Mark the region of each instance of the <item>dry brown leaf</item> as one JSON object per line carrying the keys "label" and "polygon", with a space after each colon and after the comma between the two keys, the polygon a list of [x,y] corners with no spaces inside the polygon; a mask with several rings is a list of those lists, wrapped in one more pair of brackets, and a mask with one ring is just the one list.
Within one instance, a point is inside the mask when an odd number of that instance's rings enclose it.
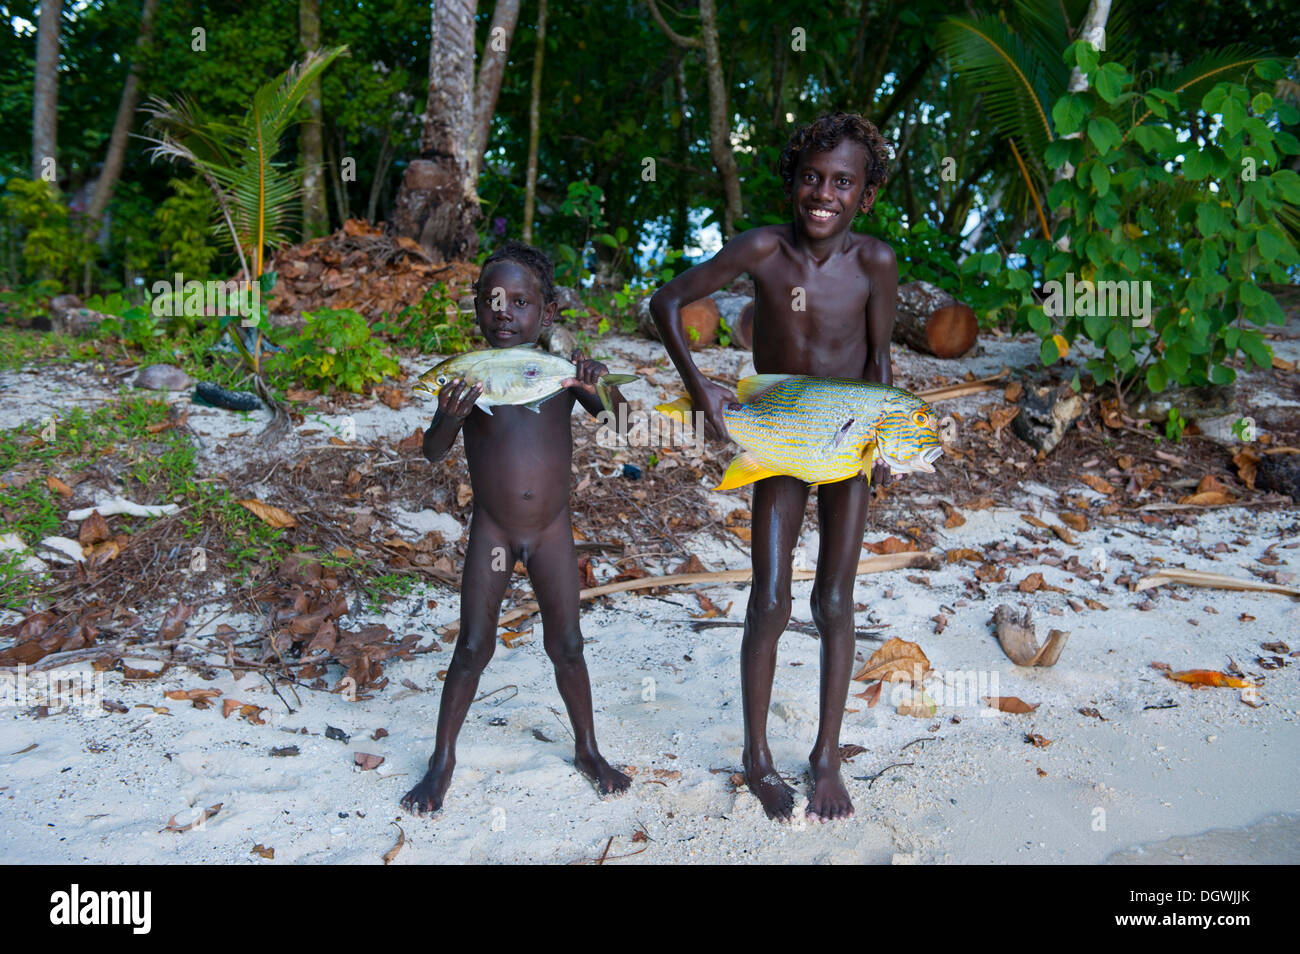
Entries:
{"label": "dry brown leaf", "polygon": [[892,535],[881,541],[862,544],[863,548],[879,555],[893,554],[903,552],[913,552],[917,551],[916,545],[909,541],[904,541]]}
{"label": "dry brown leaf", "polygon": [[98,510],[94,510],[82,523],[78,535],[78,541],[84,547],[93,545],[109,539],[113,536],[105,519]]}
{"label": "dry brown leaf", "polygon": [[379,755],[360,752],[354,752],[354,764],[360,767],[362,771],[374,770],[385,761],[384,757]]}
{"label": "dry brown leaf", "polygon": [[205,689],[175,690],[165,692],[165,697],[175,701],[191,701],[195,709],[205,709],[209,707],[211,701],[221,695],[221,690],[210,688]]}
{"label": "dry brown leaf", "polygon": [[1051,740],[1046,738],[1039,733],[1025,734],[1025,742],[1033,745],[1039,748],[1045,748],[1051,745]]}
{"label": "dry brown leaf", "polygon": [[1039,518],[1035,516],[1027,514],[1022,514],[1019,518],[1033,526],[1044,529],[1051,529],[1051,525]]}
{"label": "dry brown leaf", "polygon": [[1174,672],[1165,672],[1166,677],[1172,680],[1195,685],[1236,688],[1240,689],[1253,688],[1253,684],[1243,679],[1237,678],[1218,671],[1206,670],[1189,670]]}
{"label": "dry brown leaf", "polygon": [[1004,400],[1009,403],[1017,402],[1023,392],[1023,387],[1021,383],[1017,381],[1013,381],[1004,389]]}
{"label": "dry brown leaf", "polygon": [[962,505],[963,509],[970,510],[981,510],[988,509],[994,506],[995,500],[990,496],[981,496]]}
{"label": "dry brown leaf", "polygon": [[905,641],[896,637],[885,642],[852,678],[857,681],[881,680],[886,681],[911,681],[916,684],[923,682],[931,667],[928,659],[918,644]]}
{"label": "dry brown leaf", "polygon": [[1115,487],[1103,478],[1089,474],[1081,474],[1079,479],[1097,492],[1106,495],[1113,495],[1115,492]]}
{"label": "dry brown leaf", "polygon": [[259,715],[265,711],[265,707],[260,707],[253,704],[245,704],[240,707],[240,715],[245,718],[251,723],[257,725],[266,725],[265,721]]}
{"label": "dry brown leaf", "polygon": [[842,761],[850,761],[858,755],[865,753],[868,750],[863,746],[855,744],[846,744],[839,747],[839,756]]}
{"label": "dry brown leaf", "polygon": [[457,503],[458,507],[464,507],[472,500],[473,492],[471,485],[467,483],[459,483],[457,490]]}
{"label": "dry brown leaf", "polygon": [[1233,456],[1232,460],[1237,469],[1238,477],[1247,488],[1254,490],[1257,466],[1260,460],[1260,455],[1249,448],[1244,447]]}
{"label": "dry brown leaf", "polygon": [[999,696],[1001,697],[984,697],[984,701],[994,708],[1006,713],[1021,714],[1035,711],[1042,703],[1029,704],[1017,697]]}
{"label": "dry brown leaf", "polygon": [[1225,505],[1233,502],[1235,498],[1228,494],[1221,491],[1205,491],[1182,497],[1178,502],[1185,505],[1206,506]]}
{"label": "dry brown leaf", "polygon": [[399,835],[397,840],[393,847],[382,856],[383,863],[387,865],[394,860],[404,845],[405,841],[404,832],[400,826],[396,825],[396,823],[392,823],[394,827],[398,827]]}
{"label": "dry brown leaf", "polygon": [[915,718],[932,718],[937,710],[937,703],[925,690],[915,690],[908,700],[899,703],[896,708],[897,714]]}
{"label": "dry brown leaf", "polygon": [[178,602],[166,612],[160,625],[158,636],[159,640],[170,640],[177,639],[185,632],[185,623],[194,611],[194,607]]}
{"label": "dry brown leaf", "polygon": [[264,846],[260,844],[256,844],[250,852],[252,854],[257,854],[263,858],[269,860],[273,860],[275,856],[274,848]]}
{"label": "dry brown leaf", "polygon": [[1067,512],[1058,514],[1058,518],[1064,523],[1071,527],[1075,530],[1081,532],[1086,532],[1089,528],[1089,524],[1085,515],[1081,514]]}
{"label": "dry brown leaf", "polygon": [[69,497],[73,492],[72,487],[53,475],[49,475],[46,479],[47,487],[61,496],[65,498]]}
{"label": "dry brown leaf", "polygon": [[865,690],[861,693],[854,694],[855,698],[860,698],[866,700],[868,709],[874,707],[879,701],[883,685],[881,682],[874,682]]}
{"label": "dry brown leaf", "polygon": [[728,526],[727,529],[739,538],[744,543],[751,543],[752,539],[752,531],[749,527],[732,526]]}
{"label": "dry brown leaf", "polygon": [[971,548],[957,548],[946,551],[946,561],[951,564],[963,560],[981,561],[983,559],[980,552]]}
{"label": "dry brown leaf", "polygon": [[967,522],[965,517],[954,507],[951,504],[941,501],[941,505],[945,513],[946,517],[944,525],[946,529],[954,529],[963,525]]}
{"label": "dry brown leaf", "polygon": [[273,528],[282,529],[297,527],[297,521],[292,515],[279,508],[256,499],[242,499],[235,502],[244,507],[265,523]]}

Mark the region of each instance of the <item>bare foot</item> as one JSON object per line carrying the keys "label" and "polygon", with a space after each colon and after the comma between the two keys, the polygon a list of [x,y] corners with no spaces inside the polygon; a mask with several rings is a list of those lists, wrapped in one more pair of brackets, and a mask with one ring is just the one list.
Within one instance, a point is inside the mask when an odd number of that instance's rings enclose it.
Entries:
{"label": "bare foot", "polygon": [[598,792],[602,798],[613,795],[621,795],[630,788],[630,778],[614,768],[598,753],[588,754],[575,754],[575,767],[595,784]]}
{"label": "bare foot", "polygon": [[746,783],[751,792],[758,798],[769,818],[784,822],[790,821],[793,815],[794,801],[794,790],[786,784],[769,759],[763,759],[753,763],[746,756],[743,760]]}
{"label": "bare foot", "polygon": [[812,790],[806,812],[807,817],[821,821],[840,820],[847,819],[853,815],[853,806],[840,774],[839,766],[819,768],[813,764],[811,773],[812,781]]}
{"label": "bare foot", "polygon": [[402,807],[416,815],[433,814],[441,810],[445,794],[450,782],[454,763],[436,769],[431,766],[420,782],[401,799]]}

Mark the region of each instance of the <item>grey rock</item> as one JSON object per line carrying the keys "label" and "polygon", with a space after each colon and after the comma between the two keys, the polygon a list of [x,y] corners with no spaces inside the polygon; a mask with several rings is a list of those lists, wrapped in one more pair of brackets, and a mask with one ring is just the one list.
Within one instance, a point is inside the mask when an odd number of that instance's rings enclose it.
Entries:
{"label": "grey rock", "polygon": [[539,344],[550,352],[566,358],[578,347],[576,339],[572,332],[566,327],[558,323],[554,323],[543,329],[539,337]]}
{"label": "grey rock", "polygon": [[1071,425],[1083,414],[1086,406],[1084,399],[1067,384],[1039,386],[1027,382],[1018,403],[1021,412],[1012,420],[1012,429],[1017,436],[1044,454],[1049,453],[1058,445]]}
{"label": "grey rock", "polygon": [[193,385],[193,381],[189,375],[178,367],[168,364],[154,364],[143,368],[138,374],[134,382],[134,387],[163,391],[176,391],[187,390]]}
{"label": "grey rock", "polygon": [[1300,455],[1292,454],[1263,454],[1257,466],[1255,481],[1256,489],[1290,496],[1294,502],[1300,502]]}
{"label": "grey rock", "polygon": [[557,320],[567,320],[568,316],[564,316],[563,312],[572,309],[580,312],[585,311],[585,307],[577,290],[572,287],[560,285],[556,287],[557,301]]}

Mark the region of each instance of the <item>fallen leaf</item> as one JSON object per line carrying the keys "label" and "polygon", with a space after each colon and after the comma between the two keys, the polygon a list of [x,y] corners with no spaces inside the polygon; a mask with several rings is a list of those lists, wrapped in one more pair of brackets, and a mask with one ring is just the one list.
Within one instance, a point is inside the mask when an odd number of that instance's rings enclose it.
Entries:
{"label": "fallen leaf", "polygon": [[897,714],[910,717],[927,719],[933,717],[937,709],[937,703],[924,689],[913,693],[910,699],[900,702],[896,708]]}
{"label": "fallen leaf", "polygon": [[872,708],[878,703],[881,694],[883,683],[879,682],[875,682],[861,693],[853,694],[857,698],[861,698],[867,701],[867,707]]}
{"label": "fallen leaf", "polygon": [[96,544],[111,538],[112,534],[105,519],[98,510],[94,510],[82,523],[78,535],[78,541],[84,547]]}
{"label": "fallen leaf", "polygon": [[993,708],[1006,713],[1023,714],[1035,711],[1042,703],[1029,704],[1017,697],[999,696],[1001,697],[984,697],[984,701]]}
{"label": "fallen leaf", "polygon": [[385,761],[385,757],[373,754],[360,752],[354,752],[354,765],[359,766],[362,771],[374,770]]}
{"label": "fallen leaf", "polygon": [[946,529],[954,529],[963,525],[967,522],[965,517],[953,506],[944,501],[939,502],[945,513],[946,517],[944,525]]}
{"label": "fallen leaf", "polygon": [[396,823],[392,823],[394,827],[398,827],[399,835],[397,840],[393,847],[382,856],[383,864],[387,865],[394,860],[404,845],[405,841],[404,832]]}
{"label": "fallen leaf", "polygon": [[1179,504],[1198,506],[1211,506],[1228,504],[1234,501],[1235,497],[1220,491],[1206,491],[1185,496],[1179,499]]}
{"label": "fallen leaf", "polygon": [[863,548],[879,555],[893,554],[903,552],[913,552],[917,550],[916,545],[909,541],[904,541],[894,536],[890,536],[881,541],[862,544]]}
{"label": "fallen leaf", "polygon": [[1097,708],[1093,707],[1085,707],[1078,709],[1078,712],[1083,715],[1099,719],[1101,721],[1109,721],[1102,716]]}
{"label": "fallen leaf", "polygon": [[1113,495],[1115,492],[1115,487],[1103,478],[1094,475],[1086,474],[1081,474],[1079,479],[1097,492],[1106,495]]}
{"label": "fallen leaf", "polygon": [[1250,448],[1244,447],[1231,458],[1237,468],[1238,478],[1249,489],[1255,489],[1255,483],[1257,467],[1260,460],[1260,455]]}
{"label": "fallen leaf", "polygon": [[265,523],[273,528],[282,529],[297,527],[297,521],[292,515],[279,508],[256,499],[242,499],[235,502],[252,513]]}
{"label": "fallen leaf", "polygon": [[46,483],[48,488],[63,497],[69,497],[73,493],[73,489],[63,481],[52,475],[46,477]]}
{"label": "fallen leaf", "polygon": [[949,564],[965,560],[982,561],[983,558],[980,552],[971,548],[956,548],[951,550],[946,551],[946,560]]}
{"label": "fallen leaf", "polygon": [[275,856],[274,848],[267,847],[257,843],[250,851],[251,854],[257,854],[265,859],[273,860]]}
{"label": "fallen leaf", "polygon": [[1243,689],[1248,688],[1254,688],[1253,684],[1245,680],[1234,677],[1218,671],[1206,670],[1176,671],[1165,672],[1166,677],[1173,680],[1189,684]]}
{"label": "fallen leaf", "polygon": [[863,746],[855,744],[846,744],[839,747],[839,756],[842,761],[850,761],[858,755],[865,753],[868,750]]}
{"label": "fallen leaf", "polygon": [[1023,387],[1021,383],[1017,381],[1013,381],[1004,389],[1004,400],[1009,403],[1017,402],[1023,392]]}
{"label": "fallen leaf", "polygon": [[472,500],[473,492],[471,485],[467,483],[459,483],[457,490],[457,503],[458,507],[464,507]]}
{"label": "fallen leaf", "polygon": [[170,640],[177,639],[185,632],[185,621],[194,613],[194,607],[178,602],[165,613],[158,632],[158,638],[162,640]]}
{"label": "fallen leaf", "polygon": [[1027,733],[1024,738],[1025,742],[1033,745],[1039,748],[1045,748],[1051,745],[1051,740],[1046,738],[1040,734],[1034,733]]}
{"label": "fallen leaf", "polygon": [[748,544],[752,542],[752,528],[735,526],[728,526],[727,529],[739,538],[743,542]]}
{"label": "fallen leaf", "polygon": [[885,642],[853,677],[854,681],[910,681],[916,684],[923,682],[931,667],[928,659],[918,644],[895,637]]}
{"label": "fallen leaf", "polygon": [[221,690],[210,688],[203,689],[175,690],[165,692],[165,697],[177,701],[191,701],[195,709],[205,709],[209,707],[211,701],[221,695]]}
{"label": "fallen leaf", "polygon": [[1067,512],[1058,514],[1058,518],[1063,522],[1075,530],[1081,532],[1086,532],[1089,528],[1089,524],[1085,515],[1081,514]]}

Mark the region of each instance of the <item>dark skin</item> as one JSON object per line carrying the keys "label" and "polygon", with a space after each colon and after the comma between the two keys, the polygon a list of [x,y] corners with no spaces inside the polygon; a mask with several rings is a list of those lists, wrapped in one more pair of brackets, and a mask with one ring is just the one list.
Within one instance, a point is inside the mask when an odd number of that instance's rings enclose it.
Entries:
{"label": "dark skin", "polygon": [[[490,416],[474,406],[482,388],[454,379],[439,391],[439,408],[424,438],[423,453],[433,463],[443,459],[462,430],[474,494],[470,533],[462,579],[460,632],[443,687],[433,752],[424,778],[401,799],[404,808],[418,814],[440,811],[454,769],[456,741],[483,671],[494,650],[501,603],[517,559],[525,564],[541,610],[545,650],[555,667],[557,684],[575,733],[575,767],[592,781],[602,797],[626,792],[631,782],[600,755],[594,734],[592,698],[579,621],[579,576],[570,518],[571,437],[570,417],[575,401],[595,417],[603,410],[594,387],[608,368],[575,351],[576,375],[567,381],[565,391],[541,403],[538,414],[522,406],[495,406]],[[555,317],[556,302],[545,303],[541,284],[532,270],[509,260],[492,263],[480,276],[476,307],[479,326],[492,348],[531,344]],[[625,400],[615,387],[608,390],[616,413]]]}
{"label": "dark skin", "polygon": [[[722,410],[737,399],[730,391],[706,379],[694,363],[679,318],[680,308],[748,273],[755,283],[754,358],[756,372],[845,377],[892,384],[889,347],[895,311],[897,267],[893,249],[878,239],[850,231],[855,213],[871,211],[878,187],[866,184],[866,147],[847,139],[828,152],[805,151],[797,164],[791,191],[792,223],[755,228],[734,238],[711,260],[685,271],[656,293],[649,306],[663,340],[696,408],[704,413],[706,434],[715,440],[726,436]],[[770,817],[784,821],[793,817],[794,791],[782,780],[769,751],[766,728],[779,642],[791,615],[792,552],[797,544],[810,487],[794,477],[778,476],[757,481],[754,490],[752,540],[753,578],[741,650],[744,735],[743,764],[747,783]],[[840,773],[839,736],[854,657],[853,588],[865,525],[870,489],[863,476],[818,487],[820,545],[810,609],[822,641],[818,736],[810,755],[812,789],[806,815],[823,821],[850,817],[854,809]],[[872,481],[883,482],[888,469],[877,465]]]}

